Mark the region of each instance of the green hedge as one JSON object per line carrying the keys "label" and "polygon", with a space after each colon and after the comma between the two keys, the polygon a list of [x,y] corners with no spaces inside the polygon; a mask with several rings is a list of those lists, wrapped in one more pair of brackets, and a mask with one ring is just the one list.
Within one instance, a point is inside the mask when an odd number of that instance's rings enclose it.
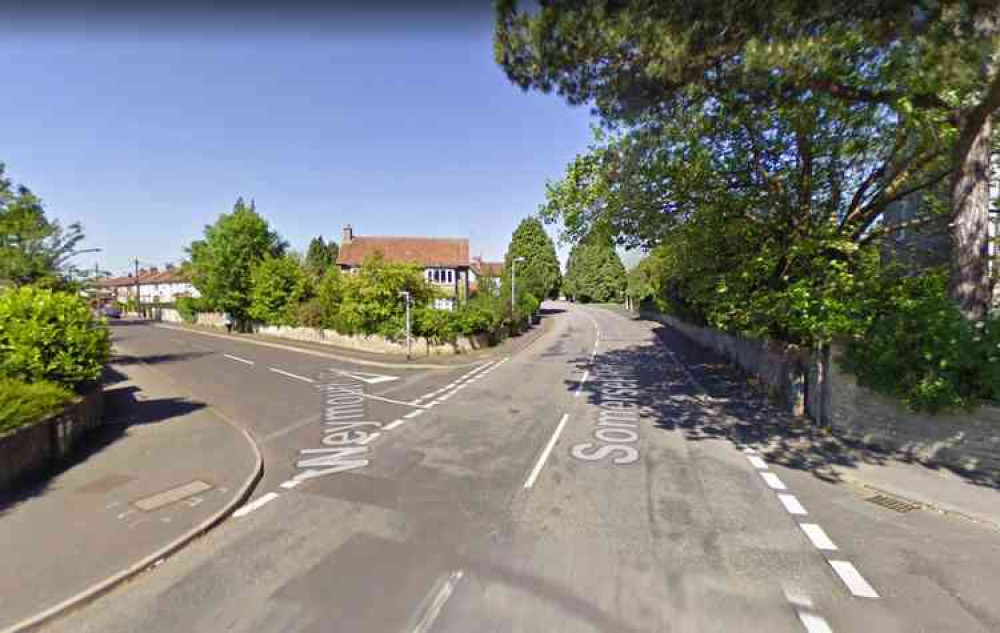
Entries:
{"label": "green hedge", "polygon": [[39,422],[57,413],[74,399],[72,392],[56,384],[44,381],[31,383],[8,379],[0,379],[0,435],[19,427]]}
{"label": "green hedge", "polygon": [[0,291],[0,378],[9,378],[31,383],[43,381],[51,381],[68,388],[74,388],[82,383],[98,379],[110,352],[110,338],[106,323],[96,318],[83,299],[74,295],[29,287]]}

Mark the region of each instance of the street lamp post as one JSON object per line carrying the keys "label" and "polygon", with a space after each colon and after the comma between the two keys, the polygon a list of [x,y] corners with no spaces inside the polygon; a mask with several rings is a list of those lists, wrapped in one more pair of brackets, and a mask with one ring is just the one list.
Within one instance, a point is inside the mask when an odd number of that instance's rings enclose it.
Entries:
{"label": "street lamp post", "polygon": [[411,295],[409,291],[401,291],[400,294],[405,300],[405,324],[406,336],[407,356],[407,360],[412,360],[411,331]]}

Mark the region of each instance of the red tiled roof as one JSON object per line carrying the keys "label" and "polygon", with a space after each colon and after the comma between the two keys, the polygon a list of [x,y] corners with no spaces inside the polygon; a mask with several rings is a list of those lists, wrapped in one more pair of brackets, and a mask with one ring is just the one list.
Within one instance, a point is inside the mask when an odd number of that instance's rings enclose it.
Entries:
{"label": "red tiled roof", "polygon": [[[155,272],[150,272],[140,273],[138,280],[140,285],[164,283],[181,283],[190,281],[190,278],[179,270],[174,269]],[[100,287],[109,287],[132,286],[136,285],[136,278],[133,276],[123,276],[119,277],[109,277],[100,280],[95,284]]]}
{"label": "red tiled roof", "polygon": [[469,241],[464,238],[385,237],[372,237],[356,236],[350,242],[342,243],[337,260],[337,265],[360,266],[366,257],[380,251],[386,261],[394,263],[413,262],[425,267],[469,267]]}
{"label": "red tiled roof", "polygon": [[474,260],[471,265],[472,270],[479,276],[493,276],[498,277],[502,275],[504,263],[502,262],[487,262],[480,260]]}

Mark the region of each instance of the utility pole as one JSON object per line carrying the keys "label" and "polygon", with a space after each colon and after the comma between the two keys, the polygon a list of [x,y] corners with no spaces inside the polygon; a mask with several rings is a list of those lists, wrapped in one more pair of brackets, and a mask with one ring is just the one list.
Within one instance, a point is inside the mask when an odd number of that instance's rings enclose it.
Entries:
{"label": "utility pole", "polygon": [[136,313],[137,319],[140,315],[140,294],[139,271],[139,261],[137,257],[133,258],[135,270],[135,297]]}

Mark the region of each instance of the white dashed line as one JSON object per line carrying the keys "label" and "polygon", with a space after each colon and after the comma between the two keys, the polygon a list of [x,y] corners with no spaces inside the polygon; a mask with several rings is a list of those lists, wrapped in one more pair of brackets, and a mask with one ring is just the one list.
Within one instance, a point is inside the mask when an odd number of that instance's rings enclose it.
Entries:
{"label": "white dashed line", "polygon": [[239,518],[247,515],[263,506],[279,496],[278,493],[273,492],[269,492],[251,503],[244,506],[234,512],[232,516],[235,518]]}
{"label": "white dashed line", "polygon": [[786,490],[787,488],[785,485],[777,475],[771,472],[760,472],[761,476],[770,488],[777,490]]}
{"label": "white dashed line", "polygon": [[386,432],[387,431],[393,430],[398,427],[404,423],[404,419],[396,419],[385,427]]}
{"label": "white dashed line", "polygon": [[280,484],[280,487],[286,489],[293,489],[303,481],[301,480],[292,479],[284,482]]}
{"label": "white dashed line", "polygon": [[586,382],[589,376],[589,371],[585,371],[581,379],[578,387],[575,394],[575,397],[579,397],[583,391]]}
{"label": "white dashed line", "polygon": [[834,633],[825,619],[812,613],[802,611],[798,611],[797,615],[808,633]]}
{"label": "white dashed line", "polygon": [[808,513],[795,496],[790,494],[778,494],[779,499],[790,514],[797,515],[807,515]]}
{"label": "white dashed line", "polygon": [[826,620],[813,612],[813,602],[810,597],[796,587],[785,586],[784,590],[785,596],[788,601],[795,609],[797,615],[808,633],[832,633],[832,630]]}
{"label": "white dashed line", "polygon": [[817,549],[829,551],[835,551],[838,549],[822,528],[818,524],[804,523],[799,526],[808,537]]}
{"label": "white dashed line", "polygon": [[430,630],[435,621],[439,615],[442,608],[453,592],[455,587],[462,577],[464,572],[461,570],[456,570],[450,574],[444,582],[438,581],[440,585],[416,626],[411,633],[425,633]]}
{"label": "white dashed line", "polygon": [[295,379],[305,382],[312,383],[316,382],[313,379],[295,374],[279,369],[272,367],[267,368],[273,372]]}
{"label": "white dashed line", "polygon": [[879,596],[875,590],[862,576],[851,562],[830,560],[828,561],[838,575],[854,596],[870,598],[878,598]]}
{"label": "white dashed line", "polygon": [[755,468],[760,470],[764,470],[768,469],[768,465],[761,457],[754,455],[748,455],[747,458],[750,462]]}
{"label": "white dashed line", "polygon": [[565,425],[569,418],[569,414],[564,414],[560,422],[542,453],[539,459],[524,485],[523,488],[531,488],[541,471],[548,457],[556,443]]}
{"label": "white dashed line", "polygon": [[243,358],[228,354],[223,354],[223,356],[229,359],[246,364],[251,365],[255,365],[254,361],[248,360]]}
{"label": "white dashed line", "polygon": [[407,419],[411,419],[419,416],[423,414],[423,410],[417,410],[413,411],[404,415],[403,417]]}

